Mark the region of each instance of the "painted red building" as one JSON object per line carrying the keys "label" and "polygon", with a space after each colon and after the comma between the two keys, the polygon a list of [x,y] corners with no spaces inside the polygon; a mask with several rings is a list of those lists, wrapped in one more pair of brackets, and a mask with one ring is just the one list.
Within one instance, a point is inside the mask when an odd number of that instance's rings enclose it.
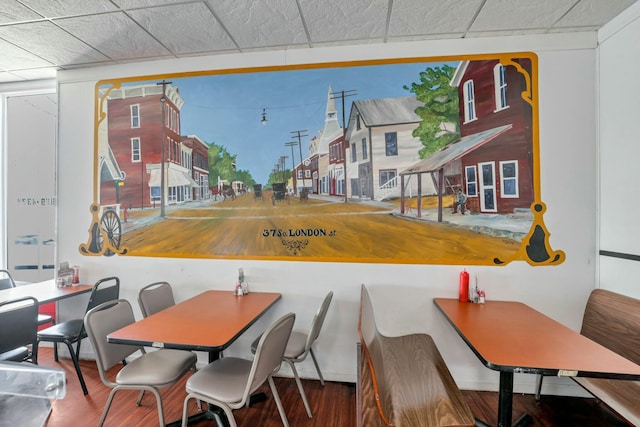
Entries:
{"label": "painted red building", "polygon": [[[458,87],[460,131],[461,140],[476,141],[460,159],[459,163],[451,163],[448,171],[449,177],[460,182],[468,197],[467,204],[470,210],[485,213],[513,213],[515,209],[529,209],[534,199],[533,178],[534,174],[532,134],[532,108],[522,97],[527,88],[525,76],[513,65],[503,65],[497,60],[462,61],[455,73],[451,85]],[[513,61],[531,77],[531,61],[524,58]]]}
{"label": "painted red building", "polygon": [[[467,206],[472,212],[510,214],[517,210],[528,211],[535,198],[534,189],[534,169],[532,115],[530,86],[531,72],[531,61],[527,58],[515,58],[505,65],[496,60],[462,61],[456,70],[450,84],[458,89],[460,136],[437,152],[405,169],[401,174],[403,191],[406,187],[405,182],[415,174],[420,181],[423,175],[430,174],[433,182],[437,184],[438,194],[453,194],[460,188],[467,194]],[[442,206],[440,206],[439,220],[442,220]],[[401,208],[404,213],[404,201]]]}
{"label": "painted red building", "polygon": [[192,199],[192,189],[199,186],[191,177],[191,162],[181,143],[180,130],[180,112],[183,102],[177,89],[170,85],[144,84],[146,85],[129,86],[105,91],[107,119],[101,126],[106,126],[106,142],[100,137],[100,205],[115,205],[130,208],[158,207],[161,198],[162,168],[162,148],[164,144],[165,155],[164,172],[165,204],[181,203]]}
{"label": "painted red building", "polygon": [[209,189],[209,177],[208,154],[209,146],[196,135],[181,136],[181,142],[183,146],[191,150],[191,154],[190,156],[192,164],[191,169],[193,179],[198,186],[192,189],[193,193],[192,196],[193,200],[206,200],[211,198],[211,192]]}
{"label": "painted red building", "polygon": [[340,136],[329,143],[329,195],[343,196],[345,192],[344,153],[344,138],[341,134]]}

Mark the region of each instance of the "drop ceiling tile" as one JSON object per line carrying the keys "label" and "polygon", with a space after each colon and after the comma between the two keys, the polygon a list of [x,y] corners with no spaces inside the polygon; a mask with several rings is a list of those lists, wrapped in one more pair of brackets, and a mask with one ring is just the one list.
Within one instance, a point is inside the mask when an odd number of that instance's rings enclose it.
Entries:
{"label": "drop ceiling tile", "polygon": [[24,49],[33,54],[45,59],[55,65],[89,63],[107,59],[102,55],[93,49],[74,37],[50,22],[45,21],[8,26],[0,26],[0,37],[12,43],[20,46]]}
{"label": "drop ceiling tile", "polygon": [[297,45],[309,43],[295,1],[296,0],[275,0],[265,1],[243,0],[208,0],[214,12],[229,32],[241,49]]}
{"label": "drop ceiling tile", "polygon": [[466,35],[466,33],[461,32],[459,33],[452,33],[430,34],[419,35],[399,36],[389,37],[388,40],[390,42],[404,42],[417,41],[434,40],[457,39],[464,38]]}
{"label": "drop ceiling tile", "polygon": [[549,31],[543,28],[533,28],[535,29],[521,30],[507,30],[485,31],[471,32],[467,33],[465,37],[498,37],[509,36],[526,35],[545,34]]}
{"label": "drop ceiling tile", "polygon": [[548,30],[547,33],[551,33],[556,34],[561,33],[584,32],[597,32],[600,28],[600,26],[585,26],[583,27],[569,27],[555,28],[555,27]]}
{"label": "drop ceiling tile", "polygon": [[237,49],[235,44],[204,3],[200,2],[175,6],[168,6],[133,10],[128,12],[130,16],[168,48],[173,54],[190,54],[198,52],[206,52]]}
{"label": "drop ceiling tile", "polygon": [[123,9],[128,9],[146,7],[150,7],[175,4],[185,3],[185,0],[112,0],[116,5]]}
{"label": "drop ceiling tile", "polygon": [[389,31],[389,37],[424,35],[431,35],[466,32],[484,0],[458,0],[454,2],[447,0],[432,0],[428,2],[417,0],[394,0],[391,15]]}
{"label": "drop ceiling tile", "polygon": [[574,8],[555,25],[555,27],[566,27],[601,26],[612,19],[633,4],[637,0],[609,0],[605,1],[599,0],[581,0]]}
{"label": "drop ceiling tile", "polygon": [[109,0],[20,0],[25,4],[40,14],[47,18],[61,17],[63,16],[105,12],[118,10]]}
{"label": "drop ceiling tile", "polygon": [[1,24],[19,21],[26,21],[35,19],[39,19],[42,17],[37,14],[15,0],[3,0],[2,5],[0,9],[0,24]]}
{"label": "drop ceiling tile", "polygon": [[67,31],[87,43],[113,60],[139,59],[169,56],[171,53],[123,12],[116,12],[102,15],[92,15],[55,20],[55,22]]}
{"label": "drop ceiling tile", "polygon": [[389,0],[326,0],[322,1],[312,0],[299,0],[303,15],[309,31],[312,43],[352,40],[357,40],[369,38],[384,38],[386,30],[386,24]]}
{"label": "drop ceiling tile", "polygon": [[470,29],[473,33],[493,30],[542,29],[549,28],[569,10],[574,5],[576,0],[538,0],[534,1],[524,0],[517,1],[509,0],[487,0]]}
{"label": "drop ceiling tile", "polygon": [[53,64],[35,55],[15,46],[12,44],[0,39],[0,52],[3,52],[0,56],[0,69],[7,70],[16,70],[35,67],[45,67],[53,65]]}

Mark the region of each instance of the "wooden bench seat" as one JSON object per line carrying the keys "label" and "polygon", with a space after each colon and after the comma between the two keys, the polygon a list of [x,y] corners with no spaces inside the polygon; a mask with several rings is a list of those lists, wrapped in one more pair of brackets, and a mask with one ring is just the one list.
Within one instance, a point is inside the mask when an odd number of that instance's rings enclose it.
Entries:
{"label": "wooden bench seat", "polygon": [[359,364],[358,387],[358,425],[369,427],[384,426],[407,427],[474,426],[474,417],[450,373],[432,338],[425,334],[413,334],[395,337],[388,337],[379,333],[376,326],[371,302],[367,291],[363,284],[361,292],[360,319],[358,328],[361,340],[358,353]]}
{"label": "wooden bench seat", "polygon": [[[585,308],[581,330],[581,334],[640,365],[640,300],[603,289],[595,289],[591,293]],[[619,380],[579,377],[571,378],[595,397],[633,425],[640,426],[640,381]],[[537,393],[539,398],[541,382],[540,377]]]}

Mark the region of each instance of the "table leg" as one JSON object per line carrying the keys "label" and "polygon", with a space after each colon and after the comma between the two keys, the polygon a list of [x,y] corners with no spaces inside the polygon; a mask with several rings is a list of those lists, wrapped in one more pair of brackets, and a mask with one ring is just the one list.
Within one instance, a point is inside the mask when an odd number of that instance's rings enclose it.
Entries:
{"label": "table leg", "polygon": [[512,411],[512,404],[513,382],[514,376],[513,372],[500,371],[499,395],[498,412],[498,427],[511,427]]}
{"label": "table leg", "polygon": [[516,420],[516,422],[512,424],[512,412],[513,390],[514,372],[500,371],[499,397],[498,410],[498,427],[523,427],[532,422],[532,417],[528,414],[524,414]]}

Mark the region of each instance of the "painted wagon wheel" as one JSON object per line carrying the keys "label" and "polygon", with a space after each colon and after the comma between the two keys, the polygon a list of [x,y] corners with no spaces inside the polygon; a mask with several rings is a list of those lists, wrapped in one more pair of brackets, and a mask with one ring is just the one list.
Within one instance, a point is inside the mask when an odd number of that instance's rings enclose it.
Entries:
{"label": "painted wagon wheel", "polygon": [[[112,248],[119,249],[121,241],[121,223],[119,217],[115,211],[111,210],[106,210],[102,216],[100,223],[102,228],[106,234],[110,245]],[[103,234],[99,233],[99,247],[101,250],[104,246],[104,241]],[[104,253],[105,256],[111,256],[115,254],[111,249],[107,248]]]}

